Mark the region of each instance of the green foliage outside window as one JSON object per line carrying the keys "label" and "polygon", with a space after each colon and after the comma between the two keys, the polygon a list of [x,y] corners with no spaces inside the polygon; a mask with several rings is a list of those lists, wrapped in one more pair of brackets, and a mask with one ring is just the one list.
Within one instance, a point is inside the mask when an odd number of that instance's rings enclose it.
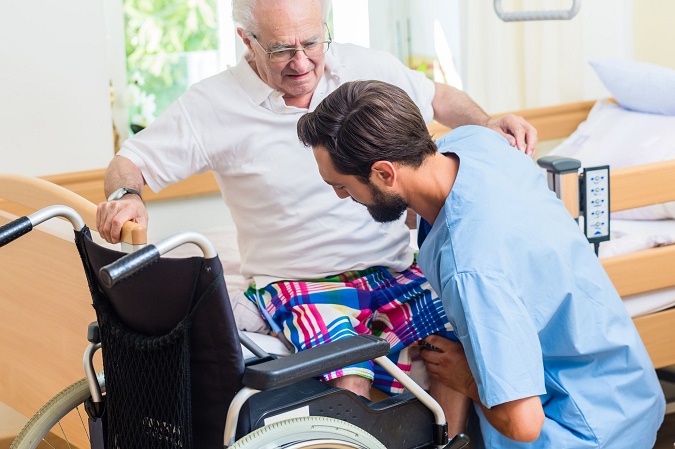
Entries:
{"label": "green foliage outside window", "polygon": [[128,105],[131,124],[142,128],[154,119],[155,112],[160,113],[189,87],[188,71],[189,53],[194,52],[214,51],[218,49],[217,16],[216,0],[125,0],[124,5],[127,66],[129,85]]}

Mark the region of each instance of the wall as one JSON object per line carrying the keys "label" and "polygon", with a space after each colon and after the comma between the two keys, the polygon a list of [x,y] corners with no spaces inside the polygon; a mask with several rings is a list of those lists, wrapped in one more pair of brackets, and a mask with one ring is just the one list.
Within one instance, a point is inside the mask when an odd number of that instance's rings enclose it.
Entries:
{"label": "wall", "polygon": [[112,156],[112,132],[105,43],[105,14],[103,0],[69,0],[63,3],[48,0],[2,1],[0,16],[0,156],[0,171],[30,175],[45,175],[104,167]]}
{"label": "wall", "polygon": [[[118,67],[124,48],[109,45],[121,27],[120,0],[73,0],[57,3],[46,0],[30,0],[22,2],[4,2],[0,8],[0,153],[0,171],[33,175],[45,175],[105,167],[112,156],[108,80],[117,76],[124,85],[124,70]],[[400,18],[409,16],[426,23],[429,17],[439,18],[448,36],[467,24],[457,18],[468,5],[459,0],[369,0],[371,45],[404,55],[423,52],[418,45],[434,38],[424,24],[412,28],[410,41],[400,28],[408,26]],[[634,58],[675,67],[675,53],[669,44],[675,41],[675,29],[671,26],[675,11],[673,0],[633,0],[629,4],[634,11],[633,27],[626,30],[622,39],[631,39]],[[489,62],[483,53],[461,47],[452,40],[451,47],[471,90],[479,80],[466,71],[467,64],[480,66]],[[577,26],[584,20],[607,21],[620,13],[607,10],[607,0],[584,0]],[[518,62],[528,69],[528,76],[539,76],[532,69],[534,60],[545,65],[546,58],[554,58],[562,66],[557,76],[564,79],[570,75],[565,63],[567,56],[557,51],[539,51],[535,58]],[[487,106],[495,100],[504,101],[511,94],[507,88],[475,98],[492,113],[515,108],[500,103],[493,108]],[[495,19],[491,1],[486,1],[481,19],[490,22],[476,28],[477,34],[492,35],[495,31]],[[546,28],[555,35],[556,29],[574,24],[541,23],[529,27]],[[581,99],[566,91],[565,101],[576,101]],[[517,34],[516,39],[528,41],[526,33]],[[541,98],[532,100],[554,103],[556,99]],[[585,78],[593,78],[593,74],[585,69]],[[577,39],[588,40],[589,35],[579,35]],[[222,0],[224,10],[228,9],[229,2]],[[479,60],[462,59],[467,54]],[[591,23],[586,29],[598,31]],[[523,80],[514,82],[533,85]]]}
{"label": "wall", "polygon": [[634,59],[662,65],[675,69],[675,13],[675,2],[671,0],[633,0],[634,16]]}

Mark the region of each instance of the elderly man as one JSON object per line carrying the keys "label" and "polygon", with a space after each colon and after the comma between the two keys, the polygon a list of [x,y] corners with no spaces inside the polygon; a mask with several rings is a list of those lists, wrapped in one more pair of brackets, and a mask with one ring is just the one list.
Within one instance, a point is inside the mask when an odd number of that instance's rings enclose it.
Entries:
{"label": "elderly man", "polygon": [[360,81],[343,84],[297,124],[300,139],[313,149],[321,175],[339,196],[363,203],[378,222],[396,220],[410,205],[425,221],[418,262],[442,301],[458,342],[434,335],[424,340],[435,349],[421,351],[434,386],[454,392],[451,402],[463,405],[461,394],[472,399],[480,422],[482,440],[471,434],[475,447],[504,448],[652,448],[666,405],[653,365],[621,300],[576,222],[547,186],[545,179],[527,156],[509,150],[505,138],[486,128],[473,126],[460,127],[435,143],[425,133],[425,123],[418,109],[402,89],[377,81]]}
{"label": "elderly man", "polygon": [[[429,81],[420,73],[408,69],[390,55],[353,45],[332,44],[325,22],[331,1],[307,0],[233,0],[233,15],[247,52],[238,65],[193,86],[145,130],[127,141],[107,169],[104,188],[109,201],[98,206],[97,227],[106,241],[117,242],[122,224],[129,219],[146,225],[149,217],[140,195],[146,183],[154,192],[197,173],[212,170],[237,227],[242,274],[252,282],[246,295],[277,323],[297,351],[356,333],[373,332],[391,341],[393,359],[406,371],[411,366],[407,347],[427,335],[444,330],[448,322],[437,298],[414,263],[408,230],[402,221],[386,227],[374,222],[364,208],[354,203],[338,201],[319,175],[313,158],[297,140],[296,121],[344,82],[359,79],[380,79],[404,88],[418,104],[427,122],[433,118],[451,127],[472,123],[486,126],[503,134],[513,146],[531,154],[537,142],[536,131],[519,116],[490,119],[470,98],[456,89]],[[402,387],[386,376],[374,376],[372,365],[368,363],[325,374],[325,379],[368,397],[371,382],[387,391],[400,391]]]}

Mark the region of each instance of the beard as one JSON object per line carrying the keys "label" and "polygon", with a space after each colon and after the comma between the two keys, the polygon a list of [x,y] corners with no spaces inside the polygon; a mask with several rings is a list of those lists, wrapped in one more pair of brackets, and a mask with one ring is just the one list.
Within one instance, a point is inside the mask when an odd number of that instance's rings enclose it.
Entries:
{"label": "beard", "polygon": [[386,223],[395,221],[401,218],[406,211],[408,206],[403,197],[397,194],[389,194],[382,191],[372,184],[370,184],[369,187],[373,197],[373,204],[371,205],[360,203],[364,205],[375,221],[382,223]]}

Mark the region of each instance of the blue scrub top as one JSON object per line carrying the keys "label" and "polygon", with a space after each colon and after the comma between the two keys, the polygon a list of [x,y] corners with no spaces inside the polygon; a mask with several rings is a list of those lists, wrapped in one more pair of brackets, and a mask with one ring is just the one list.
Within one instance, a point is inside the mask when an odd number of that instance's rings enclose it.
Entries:
{"label": "blue scrub top", "polygon": [[485,447],[494,448],[652,448],[665,411],[665,400],[650,359],[621,300],[583,234],[562,204],[548,188],[544,176],[529,157],[513,149],[502,136],[484,127],[467,126],[456,129],[437,142],[440,152],[457,154],[460,160],[459,172],[451,192],[420,248],[417,262],[443,301],[446,312],[464,349],[478,388],[481,402],[488,407],[531,396],[540,396],[546,417],[540,438],[532,444],[518,443],[503,436],[490,425],[476,406]]}

